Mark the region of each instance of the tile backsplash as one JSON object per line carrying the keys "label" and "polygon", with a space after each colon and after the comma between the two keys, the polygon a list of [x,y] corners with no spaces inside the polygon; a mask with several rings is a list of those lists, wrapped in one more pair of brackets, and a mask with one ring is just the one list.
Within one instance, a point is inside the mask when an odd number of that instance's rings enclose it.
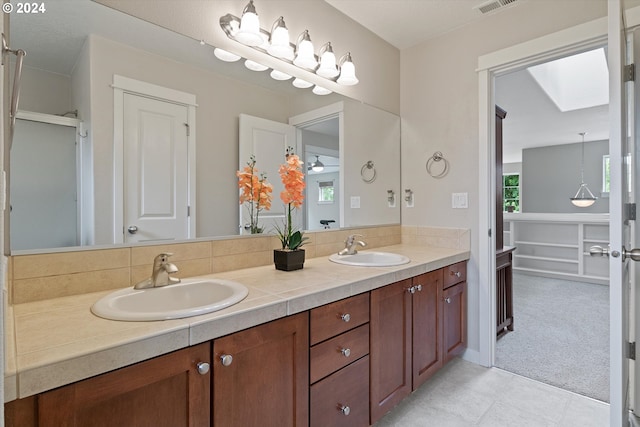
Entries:
{"label": "tile backsplash", "polygon": [[[252,235],[182,243],[60,252],[43,254],[17,255],[9,257],[9,292],[11,305],[65,296],[122,288],[132,285],[148,277],[151,271],[153,258],[160,252],[173,252],[171,260],[179,269],[178,277],[190,277],[271,264],[273,260],[273,249],[280,247],[278,237],[270,235]],[[468,249],[470,243],[469,230],[461,229],[390,225],[344,230],[328,230],[304,233],[309,239],[304,248],[307,258],[329,255],[342,249],[347,236],[354,233],[363,234],[368,249],[402,243],[421,244],[439,247]]]}

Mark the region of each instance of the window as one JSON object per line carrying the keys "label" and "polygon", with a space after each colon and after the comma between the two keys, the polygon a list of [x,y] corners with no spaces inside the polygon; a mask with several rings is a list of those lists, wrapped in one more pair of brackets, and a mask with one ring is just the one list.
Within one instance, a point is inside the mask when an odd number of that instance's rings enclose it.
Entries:
{"label": "window", "polygon": [[509,212],[520,212],[520,197],[519,190],[520,192],[519,174],[507,174],[503,176],[503,210]]}
{"label": "window", "polygon": [[318,183],[319,189],[319,193],[318,202],[323,203],[334,203],[334,185],[333,181],[319,181]]}

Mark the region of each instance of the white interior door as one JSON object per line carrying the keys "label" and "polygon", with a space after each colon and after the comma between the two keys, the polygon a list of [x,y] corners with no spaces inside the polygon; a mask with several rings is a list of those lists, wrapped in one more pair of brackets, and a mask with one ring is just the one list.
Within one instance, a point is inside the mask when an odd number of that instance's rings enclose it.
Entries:
{"label": "white interior door", "polygon": [[[285,219],[285,206],[280,199],[280,194],[284,188],[278,173],[279,166],[285,162],[285,156],[287,148],[292,147],[294,151],[302,160],[304,156],[296,139],[296,128],[290,125],[257,117],[241,114],[239,118],[239,169],[244,168],[252,155],[255,156],[258,173],[266,173],[267,181],[273,185],[273,197],[271,209],[260,213],[258,226],[263,227],[265,233],[274,233],[277,226],[282,229]],[[240,234],[249,233],[246,227],[250,222],[249,213],[245,206],[240,206],[239,224]],[[303,214],[300,209],[296,209],[292,218],[294,228],[302,229],[303,219]]]}
{"label": "white interior door", "polygon": [[157,240],[185,239],[189,237],[188,207],[189,203],[188,130],[188,107],[173,103],[127,93],[124,96],[124,119],[123,123],[124,155],[124,242],[133,242]]}
{"label": "white interior door", "polygon": [[627,206],[634,201],[633,193],[628,190],[633,188],[634,176],[630,172],[634,163],[634,127],[627,124],[633,124],[635,120],[628,120],[629,114],[635,110],[628,105],[633,105],[633,97],[632,82],[624,83],[623,74],[624,66],[633,54],[627,47],[621,0],[609,0],[608,5],[609,32],[608,37],[608,61],[610,77],[610,104],[609,108],[610,120],[610,222],[610,339],[610,423],[612,427],[627,426],[629,422],[629,364],[627,356],[627,344],[629,340],[630,260],[628,251],[635,247],[635,241],[629,219]]}

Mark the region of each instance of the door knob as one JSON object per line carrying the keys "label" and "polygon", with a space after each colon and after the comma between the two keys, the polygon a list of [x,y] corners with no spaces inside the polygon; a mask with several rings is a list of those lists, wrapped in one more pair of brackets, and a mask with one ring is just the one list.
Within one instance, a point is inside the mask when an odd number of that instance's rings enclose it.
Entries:
{"label": "door knob", "polygon": [[589,250],[590,255],[593,256],[609,256],[609,247],[604,247],[596,245],[597,246],[591,246]]}
{"label": "door knob", "polygon": [[134,225],[132,225],[127,228],[129,229],[127,229],[130,234],[136,234],[138,230],[138,227]]}
{"label": "door knob", "polygon": [[634,261],[640,261],[640,248],[635,248],[628,251],[623,246],[622,250],[623,260],[629,259],[629,258],[633,260]]}

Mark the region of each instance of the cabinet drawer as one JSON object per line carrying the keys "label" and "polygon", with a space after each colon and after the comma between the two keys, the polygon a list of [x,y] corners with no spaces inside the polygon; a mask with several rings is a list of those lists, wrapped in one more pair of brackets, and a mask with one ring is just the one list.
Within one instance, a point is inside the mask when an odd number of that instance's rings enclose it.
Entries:
{"label": "cabinet drawer", "polygon": [[363,324],[369,322],[369,293],[366,293],[345,299],[320,307],[311,310],[310,321],[310,344],[313,345]]}
{"label": "cabinet drawer", "polygon": [[457,283],[461,282],[466,281],[466,260],[458,263],[448,266],[443,269],[444,271],[443,290]]}
{"label": "cabinet drawer", "polygon": [[310,351],[310,383],[314,383],[326,376],[369,353],[369,324],[365,324],[355,329],[345,333],[312,347]]}
{"label": "cabinet drawer", "polygon": [[335,373],[310,387],[310,427],[317,427],[352,427],[369,426],[369,357],[365,356],[356,362]]}

